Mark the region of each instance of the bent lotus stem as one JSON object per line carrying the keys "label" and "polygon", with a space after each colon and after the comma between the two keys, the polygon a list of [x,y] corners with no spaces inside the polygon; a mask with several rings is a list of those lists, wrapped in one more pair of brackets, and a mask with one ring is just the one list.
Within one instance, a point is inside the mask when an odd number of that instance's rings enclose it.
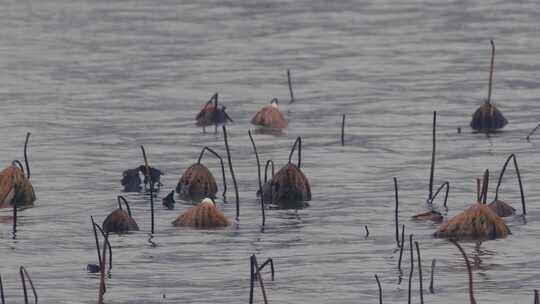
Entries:
{"label": "bent lotus stem", "polygon": [[497,201],[500,188],[501,182],[507,167],[511,159],[513,160],[514,165],[516,172],[520,189],[521,199],[522,204],[523,214],[526,215],[526,210],[524,192],[520,173],[515,154],[511,154],[507,159],[504,164],[499,177],[496,189],[495,198]]}
{"label": "bent lotus stem", "polygon": [[119,207],[120,210],[124,210],[122,208],[122,201],[125,204],[129,217],[132,217],[132,215],[129,203],[128,202],[125,198],[125,197],[120,195],[116,197],[118,198],[117,199]]}
{"label": "bent lotus stem", "polygon": [[413,234],[409,235],[410,253],[411,260],[410,261],[411,265],[410,266],[409,280],[408,285],[408,304],[411,304],[411,300],[412,284],[412,280],[414,269],[414,261],[413,242]]}
{"label": "bent lotus stem", "polygon": [[97,231],[98,229],[105,240],[104,243],[107,245],[109,253],[109,273],[112,268],[112,248],[108,240],[108,237],[105,239],[106,234],[100,225],[96,223],[95,222],[92,216],[91,217],[92,225],[93,227],[97,250],[100,269],[102,269],[106,266],[102,263],[102,259]]}
{"label": "bent lotus stem", "polygon": [[253,137],[251,133],[251,130],[248,130],[248,134],[250,138],[252,145],[256,158],[258,176],[259,190],[261,194],[260,199],[261,197],[261,202],[262,222],[262,226],[266,225],[265,224],[265,217],[264,200],[264,196],[262,187],[261,174],[261,169],[259,157],[255,143]]}
{"label": "bent lotus stem", "polygon": [[270,164],[271,166],[271,175],[272,179],[274,175],[275,174],[274,163],[272,160],[268,160],[266,163],[265,167],[265,171],[264,182],[266,183],[268,179],[267,178],[268,170]]}
{"label": "bent lotus stem", "polygon": [[400,247],[399,232],[398,214],[399,210],[398,211],[399,205],[398,185],[397,178],[395,177],[393,178],[394,184],[395,204],[395,234],[397,246]]}
{"label": "bent lotus stem", "polygon": [[235,189],[236,207],[236,220],[239,220],[240,211],[239,206],[239,194],[236,180],[232,163],[228,141],[227,133],[225,125],[222,126],[222,127],[224,138],[225,147],[227,152],[227,155],[231,176],[233,180],[233,184]]}
{"label": "bent lotus stem", "polygon": [[289,157],[289,161],[287,162],[291,163],[292,156],[297,146],[298,146],[298,162],[297,166],[300,170],[301,164],[301,156],[302,140],[300,136],[296,139],[296,140],[290,152]]}
{"label": "bent lotus stem", "polygon": [[476,178],[477,190],[476,195],[477,193],[477,202],[480,202],[481,198],[481,193],[480,195],[481,189],[481,180],[478,178]]}
{"label": "bent lotus stem", "polygon": [[419,275],[419,279],[420,299],[421,304],[425,303],[424,302],[423,291],[423,278],[422,271],[421,258],[419,245],[418,241],[414,241],[417,253],[418,263]]}
{"label": "bent lotus stem", "polygon": [[379,304],[382,304],[383,303],[382,298],[382,289],[380,281],[377,274],[374,275],[378,286],[379,294]]}
{"label": "bent lotus stem", "polygon": [[495,49],[494,41],[490,39],[490,43],[492,48],[491,57],[490,74],[489,79],[488,96],[487,103],[490,104],[491,102],[492,84],[494,68]]}
{"label": "bent lotus stem", "polygon": [[265,266],[270,265],[271,269],[271,280],[274,281],[275,276],[275,272],[273,260],[272,258],[268,258],[264,263],[260,265],[257,271],[258,272],[260,272]]}
{"label": "bent lotus stem", "polygon": [[19,269],[20,274],[21,278],[24,295],[25,304],[28,304],[28,297],[26,285],[26,281],[27,279],[29,283],[33,293],[35,302],[37,304],[38,302],[38,298],[36,290],[30,276],[24,266],[21,265]]}
{"label": "bent lotus stem", "polygon": [[530,131],[526,137],[526,140],[530,140],[530,136],[532,136],[540,127],[540,123],[538,124],[537,125],[537,126]]}
{"label": "bent lotus stem", "polygon": [[[268,301],[265,289],[264,287],[264,283],[261,275],[259,271],[258,270],[259,268],[255,254],[250,257],[250,261],[252,265],[251,267],[252,271],[251,276],[251,284],[252,288],[254,285],[254,281],[257,280],[259,281],[259,284],[262,292],[263,298],[265,304],[268,304]],[[250,300],[250,304],[251,304],[253,300],[252,295],[252,291],[251,289],[250,296],[251,294]]]}
{"label": "bent lotus stem", "polygon": [[434,111],[433,114],[432,138],[432,153],[430,169],[429,189],[429,193],[428,200],[429,201],[431,202],[433,198],[433,188],[434,172],[435,162],[436,142],[436,111]]}
{"label": "bent lotus stem", "polygon": [[146,175],[148,176],[150,185],[150,192],[151,212],[151,233],[154,234],[155,221],[154,220],[154,211],[153,190],[153,182],[149,167],[147,158],[145,150],[143,145],[141,145],[141,149],[143,156],[145,167]]}
{"label": "bent lotus stem", "polygon": [[223,187],[223,194],[221,194],[225,197],[226,192],[227,188],[226,182],[226,178],[223,160],[221,156],[216,152],[212,149],[206,146],[201,150],[199,157],[197,161],[197,164],[200,164],[205,151],[208,151],[213,154],[213,155],[219,159],[222,171]]}
{"label": "bent lotus stem", "polygon": [[459,243],[455,240],[450,240],[459,250],[461,253],[465,261],[468,273],[469,279],[469,291],[470,303],[472,304],[476,304],[476,302],[473,293],[473,278],[470,263],[467,256],[465,252]]}
{"label": "bent lotus stem", "polygon": [[[105,291],[106,293],[105,277],[105,273],[106,253],[106,248],[108,244],[110,250],[110,245],[108,239],[109,234],[107,232],[105,235],[104,233],[104,238],[103,247],[102,258],[101,262],[103,266],[100,272],[100,284],[98,298],[98,304],[103,304],[103,298]],[[98,228],[100,228],[99,225]]]}
{"label": "bent lotus stem", "polygon": [[448,210],[447,206],[447,202],[449,191],[449,183],[450,182],[446,181],[444,183],[440,185],[438,189],[437,189],[433,195],[432,200],[434,200],[438,195],[443,188],[444,186],[446,191],[445,192],[444,205],[443,205],[447,211]]}
{"label": "bent lotus stem", "polygon": [[30,170],[27,153],[27,149],[29,138],[31,134],[30,132],[27,132],[25,141],[24,150],[24,157],[26,168],[26,174],[28,179],[30,179]]}

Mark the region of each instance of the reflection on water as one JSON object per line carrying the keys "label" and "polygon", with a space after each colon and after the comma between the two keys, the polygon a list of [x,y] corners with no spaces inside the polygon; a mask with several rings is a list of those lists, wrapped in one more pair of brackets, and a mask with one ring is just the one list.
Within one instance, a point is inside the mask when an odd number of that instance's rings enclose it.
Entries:
{"label": "reflection on water", "polygon": [[[89,215],[99,222],[115,207],[123,171],[142,162],[139,146],[144,144],[151,164],[162,171],[162,188],[155,199],[156,233],[150,237],[150,202],[146,193],[125,193],[141,231],[123,236],[111,236],[115,260],[106,295],[107,303],[237,303],[249,297],[249,256],[255,252],[261,260],[272,256],[277,267],[276,281],[266,285],[270,303],[342,303],[377,302],[378,293],[372,274],[381,277],[385,302],[402,302],[408,294],[404,284],[398,286],[393,219],[393,176],[400,180],[400,220],[421,244],[424,269],[432,258],[437,258],[436,294],[424,294],[429,303],[464,302],[468,283],[462,258],[449,242],[431,237],[436,225],[411,221],[411,216],[426,208],[433,110],[439,111],[435,184],[451,181],[447,218],[455,215],[475,201],[476,180],[487,167],[497,175],[502,160],[512,153],[518,154],[527,199],[531,204],[528,215],[508,218],[513,235],[504,240],[462,243],[474,264],[477,302],[520,303],[531,300],[531,291],[540,285],[537,239],[539,214],[533,204],[540,199],[536,139],[527,142],[524,137],[538,122],[540,92],[538,23],[540,8],[534,1],[488,3],[452,0],[433,3],[419,0],[398,2],[378,1],[260,1],[249,3],[230,1],[90,1],[5,1],[0,12],[0,100],[1,159],[4,165],[21,156],[20,141],[28,130],[34,135],[29,158],[33,165],[32,180],[38,200],[35,207],[21,211],[16,241],[11,238],[11,210],[0,210],[1,268],[8,299],[20,299],[17,265],[26,265],[44,303],[95,303],[99,276],[86,273],[85,265],[96,260]],[[211,92],[217,92],[234,122],[228,126],[229,142],[239,186],[240,218],[229,228],[209,231],[175,228],[170,223],[192,204],[179,201],[174,211],[161,206],[161,199],[174,189],[181,175],[205,145],[224,152],[222,132],[197,128],[194,119]],[[303,137],[302,171],[308,176],[314,196],[309,207],[298,211],[266,209],[266,226],[262,228],[255,158],[246,132],[252,128],[261,159],[273,159],[278,167],[287,162],[291,144],[298,135]],[[489,38],[498,44],[492,99],[510,122],[501,134],[475,134],[468,128],[472,114],[486,95],[490,55]],[[290,124],[279,134],[254,128],[249,121],[269,96],[288,101],[286,68],[293,74],[295,103],[279,105]],[[217,205],[231,220],[236,214],[234,193],[218,198]],[[519,203],[519,188],[509,182],[503,189],[505,201]],[[346,113],[345,146],[340,145],[341,115]],[[402,268],[407,280],[409,258],[405,252]],[[214,174],[219,162],[205,159]],[[370,236],[365,238],[364,225],[369,226]]]}

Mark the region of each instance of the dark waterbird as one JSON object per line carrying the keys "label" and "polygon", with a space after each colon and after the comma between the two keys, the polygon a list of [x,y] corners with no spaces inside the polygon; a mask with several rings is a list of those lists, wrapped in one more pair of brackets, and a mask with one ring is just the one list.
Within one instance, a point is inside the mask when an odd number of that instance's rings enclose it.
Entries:
{"label": "dark waterbird", "polygon": [[[140,165],[139,167],[123,171],[122,175],[123,175],[121,182],[122,186],[124,186],[124,192],[138,192],[142,190],[141,184],[144,183],[144,187],[146,190],[148,185],[158,192],[162,185],[160,181],[160,177],[164,174],[158,169],[151,167],[149,167],[151,178],[149,179],[144,165]],[[152,184],[150,185],[150,180],[152,180]]]}
{"label": "dark waterbird", "polygon": [[205,151],[209,151],[220,160],[223,182],[223,196],[226,192],[226,181],[223,160],[219,154],[209,147],[204,147],[200,153],[197,162],[187,168],[180,178],[176,188],[176,191],[182,200],[191,201],[199,201],[207,197],[211,198],[215,198],[218,190],[217,184],[211,172],[201,161]]}
{"label": "dark waterbird", "polygon": [[[107,233],[126,233],[129,231],[138,231],[139,228],[136,222],[132,217],[131,209],[127,200],[122,196],[118,196],[117,199],[119,208],[113,211],[107,216],[103,222],[102,226],[103,230]],[[122,201],[127,209],[125,211],[122,207]]]}
{"label": "dark waterbird", "polygon": [[36,199],[33,187],[30,181],[30,170],[27,153],[27,150],[30,133],[27,133],[24,148],[24,157],[26,169],[26,173],[20,161],[14,160],[11,165],[0,172],[0,208],[4,208],[13,206],[24,207],[32,206]]}
{"label": "dark waterbird", "polygon": [[491,103],[492,84],[494,67],[495,47],[493,40],[490,40],[491,46],[492,46],[491,61],[489,79],[488,95],[487,99],[482,106],[481,106],[474,112],[473,117],[470,124],[471,128],[479,132],[489,133],[503,128],[508,122],[501,112]]}
{"label": "dark waterbird", "polygon": [[288,123],[283,114],[279,109],[278,105],[279,103],[277,98],[273,98],[271,101],[269,106],[265,106],[257,112],[251,121],[252,124],[263,127],[273,129],[284,129],[288,127]]}
{"label": "dark waterbird", "polygon": [[489,179],[489,171],[485,170],[482,189],[479,201],[464,211],[442,224],[439,229],[434,235],[437,237],[442,237],[456,239],[476,239],[481,240],[490,239],[503,238],[511,234],[510,230],[502,219],[486,205],[487,199],[487,191]]}
{"label": "dark waterbird", "polygon": [[206,132],[206,126],[215,125],[215,133],[217,133],[217,128],[219,125],[226,124],[228,121],[233,122],[233,121],[225,111],[226,107],[218,103],[218,93],[215,93],[211,98],[204,106],[195,118],[197,126],[203,127],[203,132]]}

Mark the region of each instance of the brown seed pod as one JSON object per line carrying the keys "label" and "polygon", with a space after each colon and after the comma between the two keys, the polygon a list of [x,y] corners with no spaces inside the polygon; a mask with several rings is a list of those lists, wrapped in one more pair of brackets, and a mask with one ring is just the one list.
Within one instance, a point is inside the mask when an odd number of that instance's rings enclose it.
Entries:
{"label": "brown seed pod", "polygon": [[437,237],[440,237],[462,239],[490,239],[503,238],[511,234],[510,230],[502,219],[497,214],[484,204],[477,203],[467,209],[441,225],[438,231],[433,234]]}
{"label": "brown seed pod", "polygon": [[230,225],[229,221],[221,211],[217,209],[213,202],[211,198],[206,198],[199,203],[199,204],[195,206],[190,208],[179,216],[172,223],[173,226],[180,227],[188,227],[205,229],[209,229],[223,227]]}
{"label": "brown seed pod", "polygon": [[32,206],[34,201],[36,200],[35,194],[31,183],[22,170],[14,164],[0,172],[0,208],[10,207],[14,204],[20,207],[28,206]]}
{"label": "brown seed pod", "polygon": [[474,113],[470,124],[471,128],[477,131],[487,133],[495,131],[504,127],[508,122],[501,112],[491,103],[492,82],[493,78],[494,63],[495,51],[495,46],[493,40],[490,41],[492,48],[491,62],[490,71],[488,93],[488,97],[484,104],[477,109]]}
{"label": "brown seed pod", "polygon": [[275,97],[271,102],[271,106],[265,106],[255,114],[251,121],[252,124],[268,128],[275,129],[283,129],[288,127],[288,123],[284,116],[278,107],[278,101]]}
{"label": "brown seed pod", "polygon": [[[111,212],[105,219],[102,225],[104,232],[109,233],[125,233],[129,231],[138,231],[139,227],[131,215],[131,211],[128,203],[126,199],[122,196],[118,196],[118,200],[119,208]],[[126,206],[127,211],[123,210],[121,204],[122,200]]]}
{"label": "brown seed pod", "polygon": [[226,184],[225,171],[223,161],[220,155],[210,148],[206,146],[202,149],[196,164],[191,165],[184,173],[177,184],[176,191],[181,199],[197,201],[201,200],[206,197],[215,198],[218,190],[217,184],[212,174],[206,166],[200,163],[205,151],[208,151],[214,155],[220,160],[223,182],[223,193],[224,197],[227,189]]}
{"label": "brown seed pod", "polygon": [[[311,200],[311,191],[309,182],[306,177],[300,169],[301,163],[301,152],[302,142],[301,137],[298,137],[293,146],[289,155],[289,163],[280,169],[273,177],[271,181],[271,202],[278,205],[281,209],[296,209],[308,206],[306,202]],[[292,156],[297,146],[298,146],[298,165],[296,165],[291,162]]]}
{"label": "brown seed pod", "polygon": [[495,212],[498,216],[503,217],[511,216],[515,214],[516,209],[504,202],[499,200],[496,200],[491,203],[488,206],[491,210]]}

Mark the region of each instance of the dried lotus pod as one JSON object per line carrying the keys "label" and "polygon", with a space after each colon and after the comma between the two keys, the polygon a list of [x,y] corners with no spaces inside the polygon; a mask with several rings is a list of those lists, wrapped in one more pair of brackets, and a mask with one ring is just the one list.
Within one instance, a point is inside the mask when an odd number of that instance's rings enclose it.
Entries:
{"label": "dried lotus pod", "polygon": [[190,208],[180,215],[177,219],[172,222],[173,226],[180,227],[188,227],[204,229],[209,229],[229,226],[230,224],[229,220],[226,217],[214,204],[213,200],[210,198],[206,198],[197,205]]}
{"label": "dried lotus pod", "polygon": [[279,109],[278,104],[277,98],[273,98],[269,106],[264,107],[255,114],[251,121],[252,124],[268,128],[275,129],[284,129],[288,127],[288,123],[283,114]]}
{"label": "dried lotus pod", "polygon": [[[132,217],[130,207],[126,199],[122,196],[117,197],[119,208],[113,211],[107,216],[103,222],[102,227],[105,233],[125,233],[129,231],[138,231],[139,228],[136,222]],[[122,201],[126,206],[127,210],[123,210],[122,205]]]}

